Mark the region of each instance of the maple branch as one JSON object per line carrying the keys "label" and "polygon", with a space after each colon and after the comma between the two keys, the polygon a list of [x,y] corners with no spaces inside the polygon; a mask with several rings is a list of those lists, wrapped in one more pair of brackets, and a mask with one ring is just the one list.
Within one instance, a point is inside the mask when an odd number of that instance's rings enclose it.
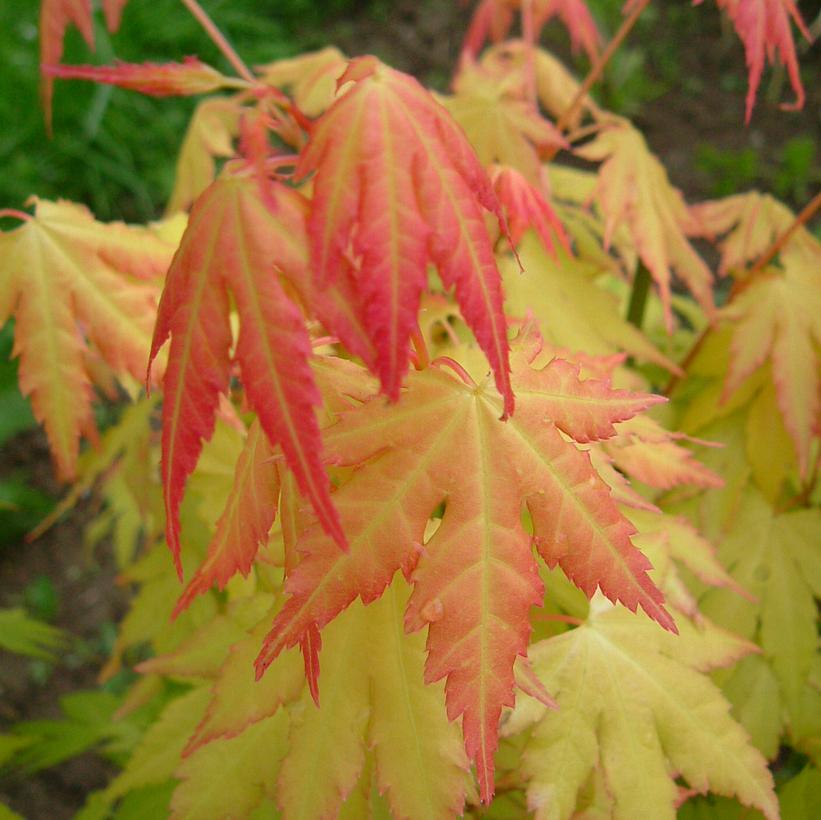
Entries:
{"label": "maple branch", "polygon": [[255,85],[257,80],[206,12],[196,0],[180,0],[200,24],[240,76],[250,84]]}
{"label": "maple branch", "polygon": [[24,221],[32,221],[32,215],[20,210],[8,208],[5,208],[0,210],[0,218],[6,217],[18,219]]}
{"label": "maple branch", "polygon": [[521,7],[521,12],[523,36],[526,45],[525,58],[526,62],[525,73],[525,93],[528,101],[535,106],[537,96],[535,70],[535,42],[536,38],[533,14],[532,0],[523,0]]}
{"label": "maple branch", "polygon": [[747,278],[756,274],[769,264],[788,242],[796,231],[810,220],[821,207],[821,191],[819,191],[797,216],[790,226],[779,236],[758,260],[747,272]]}
{"label": "maple branch", "polygon": [[630,13],[624,20],[617,32],[609,43],[599,59],[594,63],[571,103],[561,115],[555,126],[563,133],[577,113],[585,98],[594,84],[599,80],[605,67],[636,23],[643,10],[648,6],[651,0],[639,0]]}
{"label": "maple branch", "polygon": [[[821,208],[821,191],[819,191],[797,216],[788,228],[781,234],[749,269],[744,279],[746,281],[766,267],[783,248],[801,226],[806,224]],[[709,324],[702,332],[693,345],[681,365],[682,371],[686,370],[701,348],[711,328]],[[664,395],[669,395],[682,377],[674,374],[664,391]],[[736,281],[731,292],[731,299],[737,292],[738,281]]]}

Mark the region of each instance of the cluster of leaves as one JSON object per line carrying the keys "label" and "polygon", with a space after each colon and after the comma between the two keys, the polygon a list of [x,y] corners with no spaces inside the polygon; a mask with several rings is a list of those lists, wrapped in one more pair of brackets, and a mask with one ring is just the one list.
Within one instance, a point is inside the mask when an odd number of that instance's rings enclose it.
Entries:
{"label": "cluster of leaves", "polygon": [[[137,729],[115,733],[124,769],[83,811],[84,818],[170,810],[174,817],[489,816],[671,816],[699,812],[708,790],[772,818],[817,792],[821,711],[814,600],[821,592],[817,548],[821,244],[782,204],[756,192],[689,206],[632,123],[598,107],[554,57],[534,44],[538,27],[555,14],[569,22],[574,41],[595,53],[595,29],[581,2],[522,3],[524,41],[504,41],[518,3],[484,0],[477,12],[450,95],[437,96],[370,56],[349,61],[333,48],[250,70],[223,44],[239,76],[230,78],[195,58],[166,65],[57,66],[66,25],[90,30],[90,3],[44,0],[45,98],[55,76],[96,80],[156,95],[204,94],[183,142],[168,219],[153,225],[102,224],[80,205],[40,200],[0,237],[0,317],[14,311],[21,386],[46,430],[60,475],[75,482],[59,513],[97,482],[109,505],[91,535],[113,526],[123,582],[137,587],[106,674],[144,648],[139,679],[110,712]],[[753,98],[765,52],[777,46],[799,90],[784,2],[741,3],[729,7],[748,49]],[[81,453],[80,436],[96,439],[91,408],[94,387],[135,397],[119,422]],[[716,241],[732,296],[717,307],[711,273],[691,238]],[[649,277],[654,283],[642,329],[622,318],[624,303]],[[802,775],[776,787],[769,766],[783,744]],[[748,15],[761,7],[775,22],[754,27]],[[113,26],[125,2],[103,4]],[[36,726],[24,749],[36,758]],[[185,590],[169,569],[169,548]],[[154,432],[159,393],[162,432]]]}

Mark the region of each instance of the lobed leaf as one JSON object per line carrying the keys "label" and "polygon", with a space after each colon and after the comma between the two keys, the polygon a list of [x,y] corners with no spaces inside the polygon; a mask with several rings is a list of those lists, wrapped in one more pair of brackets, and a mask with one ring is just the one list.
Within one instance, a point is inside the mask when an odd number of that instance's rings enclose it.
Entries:
{"label": "lobed leaf", "polygon": [[87,357],[90,343],[117,375],[141,378],[157,299],[157,279],[167,264],[173,248],[149,229],[96,221],[85,208],[63,201],[35,200],[35,214],[16,229],[0,235],[3,254],[0,260],[0,308],[16,316],[14,354],[20,357],[19,380],[22,394],[30,396],[35,417],[44,424],[60,478],[67,479],[75,475],[80,435],[95,435],[91,406],[91,379]]}
{"label": "lobed leaf", "polygon": [[[498,214],[498,205],[491,185],[468,143],[441,106],[414,79],[383,66],[373,58],[354,59],[339,84],[354,83],[315,124],[297,168],[298,179],[316,171],[309,228],[312,260],[319,289],[350,272],[363,299],[362,321],[376,349],[376,370],[387,396],[396,399],[409,362],[409,337],[415,329],[420,296],[427,284],[427,263],[435,264],[446,287],[454,287],[463,315],[489,360],[504,400],[505,417],[514,410],[509,381],[508,346],[498,271],[480,205]],[[348,327],[341,325],[328,328],[348,344]]]}
{"label": "lobed leaf", "polygon": [[[473,386],[435,368],[411,376],[400,404],[389,407],[374,399],[345,414],[325,434],[326,449],[335,462],[357,467],[352,477],[334,495],[350,543],[350,554],[340,554],[318,527],[307,529],[297,544],[303,558],[287,579],[288,597],[256,662],[259,675],[285,647],[296,645],[314,624],[321,629],[358,596],[367,604],[380,596],[399,568],[415,583],[405,618],[408,630],[428,627],[427,681],[445,677],[449,717],[462,717],[466,748],[476,764],[483,798],[489,800],[493,790],[493,758],[501,707],[513,703],[514,661],[526,652],[529,631],[528,610],[543,597],[529,537],[520,524],[523,503],[533,518],[537,546],[551,566],[558,562],[588,595],[599,587],[634,610],[639,605],[669,630],[676,626],[661,605],[662,597],[646,575],[649,564],[630,542],[631,529],[583,452],[560,434],[551,416],[583,438],[606,434],[613,419],[625,417],[654,401],[654,397],[628,397],[595,381],[581,382],[566,373],[568,389],[549,367],[533,369],[524,355],[514,356],[513,382],[522,397],[517,415],[503,425],[498,419],[498,399],[483,387]],[[588,414],[574,427],[568,423],[561,392],[572,406],[585,396]],[[446,505],[440,527],[426,539],[427,522],[442,501]]]}
{"label": "lobed leaf", "polygon": [[179,509],[186,480],[196,464],[204,441],[212,435],[220,393],[226,390],[230,380],[232,334],[229,322],[229,291],[235,299],[240,325],[235,354],[249,403],[257,413],[263,430],[271,443],[280,445],[300,488],[315,507],[321,521],[341,547],[346,542],[329,494],[328,480],[320,458],[321,442],[314,408],[321,400],[309,366],[310,342],[299,310],[286,296],[276,273],[281,269],[299,271],[302,261],[297,240],[288,230],[295,213],[288,200],[297,195],[282,186],[272,187],[270,194],[278,209],[274,214],[262,200],[256,178],[234,174],[217,179],[198,199],[171,267],[160,304],[151,351],[150,362],[170,335],[172,341],[164,383],[162,469],[167,518],[167,540],[181,574]]}
{"label": "lobed leaf", "polygon": [[157,97],[191,95],[209,93],[233,82],[211,67],[191,56],[181,63],[156,64],[152,63],[132,64],[119,62],[112,65],[101,66],[91,65],[58,65],[46,64],[41,67],[48,78],[78,79],[112,85]]}

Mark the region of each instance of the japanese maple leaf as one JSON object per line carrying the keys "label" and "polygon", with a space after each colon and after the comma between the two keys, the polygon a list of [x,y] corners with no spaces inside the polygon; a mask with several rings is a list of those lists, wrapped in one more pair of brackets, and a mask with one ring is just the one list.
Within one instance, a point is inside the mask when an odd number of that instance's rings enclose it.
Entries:
{"label": "japanese maple leaf", "polygon": [[[718,274],[741,273],[744,267],[761,257],[777,239],[793,225],[796,216],[785,205],[769,195],[752,191],[690,206],[696,218],[699,235],[712,239],[722,236],[719,246],[722,255]],[[811,236],[805,228],[800,227],[789,241],[812,242]]]}
{"label": "japanese maple leaf", "polygon": [[571,818],[580,790],[596,771],[603,775],[608,816],[675,818],[679,792],[675,777],[680,775],[697,793],[709,791],[736,797],[744,804],[760,809],[769,820],[780,816],[767,763],[740,726],[731,718],[729,704],[703,671],[732,663],[755,648],[726,633],[723,640],[701,635],[690,627],[674,640],[649,625],[594,601],[592,616],[584,625],[531,647],[534,671],[558,700],[559,710],[549,711],[534,701],[522,698],[504,728],[507,735],[532,727],[523,754],[523,772],[528,782],[528,803],[537,818]]}
{"label": "japanese maple leaf", "polygon": [[490,170],[494,188],[504,211],[513,245],[517,245],[528,228],[532,228],[537,234],[545,248],[550,252],[554,253],[554,243],[557,242],[570,254],[569,239],[559,218],[540,189],[514,168],[502,166],[495,166]]}
{"label": "japanese maple leaf", "polygon": [[776,53],[787,70],[796,99],[794,103],[782,107],[792,110],[803,107],[805,96],[800,74],[790,23],[790,18],[809,42],[812,38],[793,0],[716,0],[718,6],[726,11],[744,45],[748,70],[749,85],[746,101],[745,121],[749,122],[763,71],[766,54],[769,63],[774,63]]}
{"label": "japanese maple leaf", "polygon": [[[540,105],[556,120],[569,109],[580,89],[580,83],[554,55],[541,48],[533,47],[520,40],[508,40],[494,46],[483,53],[479,63],[484,72],[491,75],[496,84],[513,82],[525,97],[529,86],[533,82]],[[585,96],[582,104],[573,119],[568,122],[569,129],[575,128],[585,112],[599,113],[597,107],[589,96]],[[460,72],[470,69],[470,62],[460,67]]]}
{"label": "japanese maple leaf", "polygon": [[[553,16],[558,16],[569,31],[574,51],[581,47],[592,61],[597,60],[600,37],[598,30],[584,0],[528,0],[532,31],[525,35],[532,37],[531,45],[538,40],[541,29]],[[477,55],[488,38],[497,43],[505,38],[512,26],[514,10],[518,8],[525,16],[521,0],[481,0],[475,11],[463,45],[463,53],[473,56]]]}
{"label": "japanese maple leaf", "polygon": [[279,88],[288,89],[295,103],[303,113],[309,116],[318,116],[330,106],[336,96],[337,81],[347,68],[348,60],[336,47],[327,47],[318,51],[305,53],[293,58],[279,60],[256,68],[264,82]]}
{"label": "japanese maple leaf", "polygon": [[74,477],[81,433],[94,433],[91,405],[92,383],[86,358],[91,344],[116,375],[141,379],[157,302],[159,280],[174,249],[149,229],[97,222],[85,208],[63,201],[36,200],[34,217],[21,213],[22,225],[0,235],[0,324],[12,313],[16,319],[14,354],[20,357],[20,384],[23,394],[30,396],[35,417],[44,425],[59,476],[64,479]]}
{"label": "japanese maple leaf", "polygon": [[[63,53],[63,42],[66,29],[71,23],[78,28],[89,47],[94,49],[94,41],[92,0],[41,0],[40,23],[40,60],[42,65],[55,65],[59,63]],[[103,0],[103,8],[108,30],[114,32],[119,27],[121,14],[127,0]],[[42,92],[47,128],[51,129],[53,86],[53,77],[44,76],[42,82]]]}
{"label": "japanese maple leaf", "polygon": [[248,431],[243,449],[236,463],[233,484],[223,512],[217,524],[214,536],[209,544],[207,557],[196,572],[177,605],[175,612],[183,610],[196,595],[200,594],[216,583],[221,590],[230,578],[238,571],[247,577],[260,544],[264,543],[276,515],[280,488],[279,474],[273,462],[273,451],[260,424],[256,421]]}
{"label": "japanese maple leaf", "polygon": [[117,86],[152,96],[186,96],[213,92],[224,86],[233,84],[233,80],[225,77],[215,69],[193,57],[187,57],[184,62],[159,64],[149,63],[140,64],[120,63],[100,66],[88,65],[43,65],[42,69],[48,78],[79,79]]}
{"label": "japanese maple leaf", "polygon": [[624,221],[629,229],[639,255],[656,282],[664,307],[668,330],[672,329],[671,286],[671,269],[680,276],[708,315],[714,312],[709,269],[690,244],[685,234],[698,232],[694,218],[688,210],[680,191],[670,184],[665,170],[648,148],[641,134],[624,120],[613,119],[604,126],[593,140],[575,151],[585,159],[602,162],[596,192],[596,197],[605,218],[605,247],[609,244],[617,227]]}
{"label": "japanese maple leaf", "polygon": [[[416,328],[420,295],[427,285],[427,264],[435,264],[446,287],[454,287],[461,310],[492,366],[499,390],[504,398],[503,415],[511,415],[514,401],[509,379],[508,347],[499,275],[481,207],[500,213],[492,186],[465,137],[446,111],[412,78],[381,65],[374,57],[354,59],[338,83],[353,83],[311,128],[310,140],[297,165],[298,179],[315,172],[309,228],[312,260],[319,289],[350,271],[364,303],[363,322],[377,351],[376,371],[386,394],[396,400],[408,365],[410,335]],[[348,344],[349,334],[346,326],[330,326],[330,330]]]}
{"label": "japanese maple leaf", "polygon": [[821,341],[821,243],[808,235],[806,242],[790,242],[780,253],[781,268],[769,267],[754,277],[740,293],[723,309],[722,315],[734,321],[730,366],[724,389],[725,398],[738,389],[742,382],[769,359],[779,408],[793,443],[802,477],[808,473],[812,439],[818,435],[821,412],[821,384],[819,380],[818,347]]}
{"label": "japanese maple leaf", "polygon": [[170,335],[169,363],[164,380],[162,470],[167,519],[167,540],[181,575],[179,507],[187,478],[194,468],[204,441],[213,434],[217,404],[230,382],[232,335],[229,319],[229,292],[236,303],[240,326],[235,355],[249,403],[258,414],[262,428],[272,444],[279,444],[303,494],[311,501],[322,523],[341,546],[346,542],[330,497],[328,479],[321,461],[321,440],[314,408],[321,400],[309,367],[310,342],[300,310],[286,296],[278,277],[279,269],[299,274],[305,263],[300,236],[304,229],[304,216],[297,193],[273,183],[268,196],[276,206],[275,214],[263,200],[257,180],[242,167],[235,173],[225,174],[202,193],[193,207],[189,223],[166,279],[151,347],[150,363]]}
{"label": "japanese maple leaf", "polygon": [[799,715],[802,691],[807,684],[817,652],[817,598],[821,596],[821,581],[818,570],[818,546],[821,535],[821,519],[817,509],[800,509],[785,513],[777,513],[754,488],[747,488],[726,537],[718,546],[719,557],[736,581],[755,597],[753,601],[736,598],[724,590],[708,590],[698,603],[703,612],[714,621],[746,638],[758,640],[778,683],[781,696],[793,721]]}
{"label": "japanese maple leaf", "polygon": [[226,158],[234,156],[233,139],[238,134],[243,105],[231,98],[217,97],[200,102],[191,118],[177,159],[174,186],[166,211],[171,214],[181,210],[187,210],[195,199],[213,182],[216,170],[215,158]]}
{"label": "japanese maple leaf", "polygon": [[720,476],[696,460],[690,450],[677,443],[682,440],[708,446],[712,443],[690,438],[682,433],[668,431],[648,416],[638,416],[619,425],[618,436],[606,443],[605,448],[617,467],[631,478],[660,489],[670,489],[675,486],[688,485],[706,488],[724,486],[724,481]]}
{"label": "japanese maple leaf", "polygon": [[495,83],[493,75],[474,64],[463,66],[454,83],[454,95],[443,99],[443,103],[466,134],[482,163],[487,166],[494,162],[513,167],[529,179],[538,180],[541,170],[540,151],[547,148],[558,149],[567,145],[564,139],[554,125],[542,117],[533,103],[525,98],[522,89],[516,89],[515,76]]}
{"label": "japanese maple leaf", "polygon": [[[669,630],[676,628],[646,572],[650,565],[629,541],[633,530],[619,512],[607,488],[575,442],[593,442],[614,434],[613,424],[658,401],[657,397],[612,390],[606,381],[580,380],[575,366],[561,359],[535,363],[540,346],[533,344],[515,355],[513,382],[520,397],[516,415],[504,424],[499,418],[500,400],[495,393],[435,367],[411,375],[398,406],[370,400],[325,431],[326,451],[338,463],[358,466],[352,478],[334,495],[352,550],[343,556],[316,526],[308,530],[297,545],[304,558],[288,578],[286,589],[291,595],[277,619],[256,664],[260,675],[284,647],[296,645],[315,624],[320,629],[358,596],[366,603],[378,599],[398,568],[415,582],[406,615],[406,627],[412,631],[429,625],[426,680],[446,679],[449,718],[462,716],[467,754],[475,761],[484,801],[493,793],[493,756],[501,707],[513,704],[513,661],[526,653],[529,631],[528,610],[543,599],[530,537],[521,525],[522,505],[526,505],[533,520],[536,547],[550,566],[558,565],[590,596],[597,587],[634,610],[638,605]],[[444,501],[444,514],[436,533],[425,543],[427,521]]]}

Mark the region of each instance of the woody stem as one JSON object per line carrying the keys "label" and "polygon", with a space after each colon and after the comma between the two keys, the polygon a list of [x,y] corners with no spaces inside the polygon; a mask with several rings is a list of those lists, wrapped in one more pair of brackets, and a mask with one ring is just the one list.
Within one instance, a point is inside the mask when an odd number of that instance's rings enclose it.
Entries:
{"label": "woody stem", "polygon": [[625,19],[616,33],[600,57],[594,64],[579,89],[570,105],[562,114],[557,123],[557,128],[563,132],[573,120],[588,93],[592,87],[600,78],[605,67],[636,23],[639,17],[651,0],[639,0]]}
{"label": "woody stem", "polygon": [[783,248],[797,230],[811,219],[821,207],[821,191],[819,191],[797,216],[790,226],[777,238],[767,250],[748,271],[747,278],[757,273],[769,264]]}

